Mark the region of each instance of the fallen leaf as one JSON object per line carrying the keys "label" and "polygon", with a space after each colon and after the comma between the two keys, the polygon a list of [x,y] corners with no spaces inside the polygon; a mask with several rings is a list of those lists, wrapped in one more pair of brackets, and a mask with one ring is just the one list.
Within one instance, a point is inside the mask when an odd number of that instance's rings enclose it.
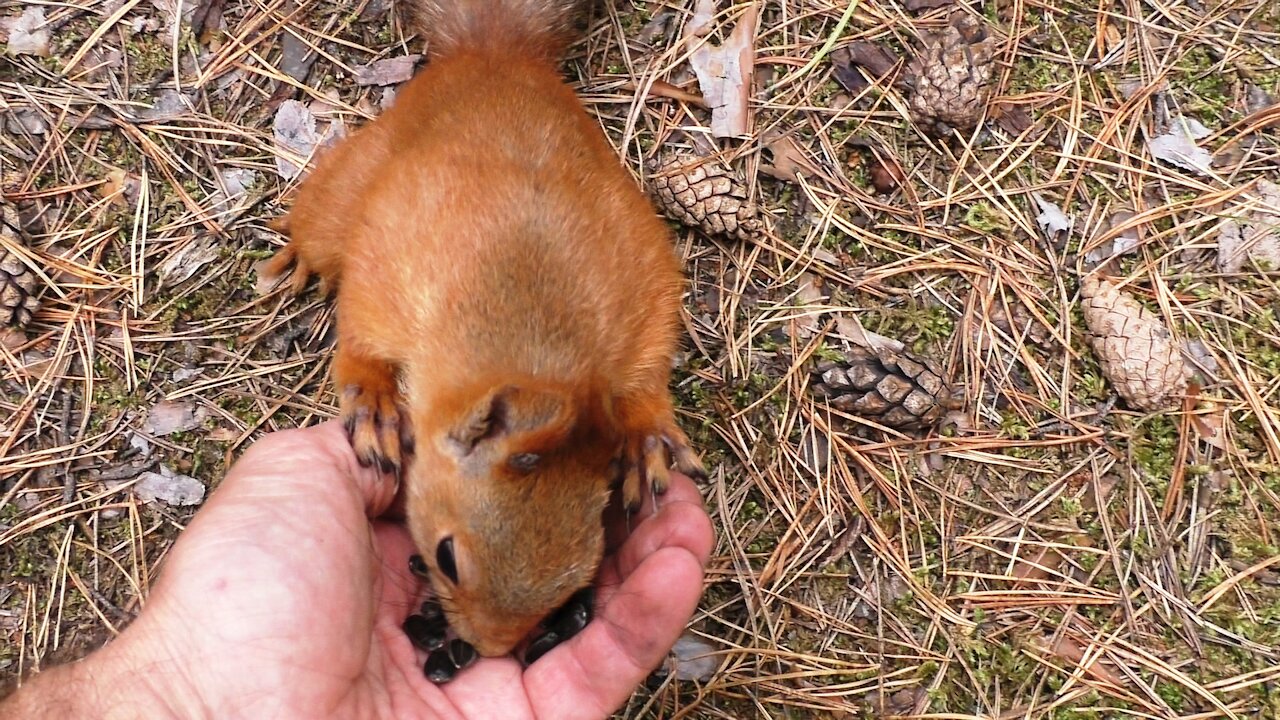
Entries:
{"label": "fallen leaf", "polygon": [[675,13],[668,11],[658,13],[642,27],[635,37],[637,43],[644,46],[653,46],[657,40],[666,37],[672,26],[672,21],[675,17]]}
{"label": "fallen leaf", "polygon": [[1010,102],[997,100],[992,102],[988,116],[995,120],[996,124],[1007,133],[1014,136],[1019,136],[1035,123],[1029,112],[1021,105]]}
{"label": "fallen leaf", "polygon": [[42,135],[48,131],[48,125],[42,117],[34,110],[23,109],[8,113],[5,123],[5,127],[10,133],[28,135]]}
{"label": "fallen leaf", "polygon": [[232,442],[238,439],[241,433],[231,428],[222,427],[218,427],[209,432],[206,437],[210,441],[227,443]]}
{"label": "fallen leaf", "polygon": [[821,328],[817,312],[812,309],[823,305],[829,296],[828,292],[824,289],[825,283],[821,277],[811,273],[802,273],[799,278],[797,290],[795,296],[795,310],[794,325],[787,326],[786,330],[790,335],[793,331],[789,328],[794,327],[795,336],[801,339],[808,339],[817,333]]}
{"label": "fallen leaf", "polygon": [[6,327],[0,329],[0,347],[10,353],[16,352],[26,345],[27,339],[23,332],[14,328]]}
{"label": "fallen leaf", "polygon": [[369,1],[359,15],[359,22],[385,22],[391,9],[391,0],[369,0]]}
{"label": "fallen leaf", "polygon": [[685,681],[707,682],[712,678],[721,665],[722,657],[715,655],[717,648],[709,642],[690,633],[685,633],[675,643],[672,650],[672,668],[677,679]]}
{"label": "fallen leaf", "polygon": [[265,272],[266,268],[271,262],[272,258],[268,258],[255,262],[252,267],[256,278],[255,285],[255,293],[259,296],[264,296],[270,293],[280,286],[285,278],[289,276],[289,273],[283,273],[279,275],[270,275]]}
{"label": "fallen leaf", "polygon": [[192,32],[202,44],[207,44],[213,34],[220,30],[222,23],[223,12],[226,0],[203,0],[192,14],[190,22]]}
{"label": "fallen leaf", "polygon": [[1097,512],[1099,508],[1107,506],[1110,496],[1120,482],[1120,476],[1115,474],[1106,474],[1098,479],[1096,490],[1091,482],[1088,487],[1088,491],[1080,498],[1081,508],[1087,512]]}
{"label": "fallen leaf", "polygon": [[874,43],[863,41],[858,41],[832,51],[831,56],[834,76],[838,83],[851,93],[859,93],[870,85],[858,69],[864,68],[867,74],[878,80],[887,76],[897,67],[900,59],[891,51]]}
{"label": "fallen leaf", "polygon": [[1185,357],[1211,381],[1218,381],[1219,364],[1216,358],[1199,338],[1183,342],[1182,350]]}
{"label": "fallen leaf", "polygon": [[172,380],[177,383],[185,382],[200,375],[200,369],[195,367],[182,367],[184,368],[179,368],[172,373]]}
{"label": "fallen leaf", "polygon": [[151,0],[151,4],[160,11],[163,19],[165,31],[171,38],[180,25],[190,25],[199,5],[208,0]]}
{"label": "fallen leaf", "polygon": [[905,345],[900,341],[875,333],[866,330],[857,318],[852,315],[841,313],[835,319],[837,333],[854,345],[866,348],[876,352],[888,351],[894,353],[899,353],[905,349]]}
{"label": "fallen leaf", "polygon": [[399,57],[383,59],[354,69],[354,79],[356,84],[362,86],[374,85],[379,86],[395,85],[410,80],[418,63],[422,57],[419,53]]}
{"label": "fallen leaf", "polygon": [[300,102],[293,100],[286,100],[280,104],[274,120],[273,127],[276,149],[282,152],[276,152],[276,165],[278,174],[285,180],[292,180],[302,172],[306,162],[321,139],[316,130],[316,119],[308,108]]}
{"label": "fallen leaf", "polygon": [[1167,92],[1169,88],[1167,81],[1160,80],[1151,85],[1149,80],[1138,77],[1130,77],[1120,80],[1117,84],[1117,88],[1125,100],[1131,99],[1140,92],[1147,91],[1151,94]]}
{"label": "fallen leaf", "polygon": [[1201,439],[1209,445],[1220,450],[1226,450],[1230,449],[1225,436],[1225,410],[1216,403],[1211,403],[1211,410],[1206,413],[1196,413],[1191,415],[1192,425]]}
{"label": "fallen leaf", "polygon": [[178,432],[183,432],[200,428],[208,412],[203,408],[196,405],[193,400],[186,401],[162,401],[154,405],[148,412],[142,427],[142,431],[154,437],[162,437]]}
{"label": "fallen leaf", "polygon": [[1072,219],[1064,213],[1058,205],[1045,199],[1038,193],[1033,192],[1032,196],[1039,207],[1041,212],[1036,216],[1036,222],[1049,240],[1058,243],[1070,230],[1072,226]]}
{"label": "fallen leaf", "polygon": [[213,235],[204,235],[189,242],[181,248],[167,257],[160,265],[158,271],[161,287],[175,286],[187,280],[203,267],[218,258],[217,241]]}
{"label": "fallen leaf", "polygon": [[1234,218],[1226,220],[1221,224],[1217,240],[1217,268],[1224,273],[1236,273],[1241,271],[1247,261],[1266,264],[1273,268],[1280,268],[1280,186],[1266,180],[1259,180],[1256,194],[1245,197],[1245,203],[1240,213]]}
{"label": "fallen leaf", "polygon": [[99,196],[121,205],[131,205],[137,197],[140,187],[140,179],[119,168],[114,168],[107,173],[103,183],[99,186],[98,191]]}
{"label": "fallen leaf", "polygon": [[1208,175],[1214,158],[1210,152],[1198,146],[1196,141],[1211,134],[1210,130],[1194,119],[1179,115],[1170,118],[1170,127],[1165,133],[1149,140],[1148,148],[1154,158],[1183,169]]}
{"label": "fallen leaf", "polygon": [[[741,137],[748,134],[748,100],[751,92],[755,58],[754,41],[758,18],[758,7],[753,4],[743,14],[725,42],[718,46],[697,37],[686,37],[686,43],[692,50],[689,62],[696,75],[704,98],[711,111],[711,133],[715,138]],[[699,10],[704,11],[708,5],[714,8],[714,2],[699,1]],[[697,21],[696,15],[689,25],[694,26]]]}
{"label": "fallen leaf", "polygon": [[281,58],[278,64],[278,68],[292,79],[300,83],[304,81],[317,57],[315,50],[296,34],[288,30],[283,30],[280,38]]}
{"label": "fallen leaf", "polygon": [[[1013,588],[1035,587],[1038,583],[1062,574],[1057,571],[1068,558],[1057,548],[1048,546],[1040,546],[1031,558],[1025,559],[1021,557],[1017,558],[1011,571],[1011,576],[1019,580],[1013,584]],[[1077,547],[1093,547],[1093,542],[1087,535],[1081,534],[1068,538],[1069,543]]]}
{"label": "fallen leaf", "polygon": [[1246,83],[1245,88],[1245,110],[1246,114],[1253,114],[1267,109],[1276,104],[1274,100],[1267,91],[1260,87],[1251,83]]}
{"label": "fallen leaf", "polygon": [[7,18],[3,21],[8,29],[7,54],[11,56],[26,55],[45,57],[50,56],[50,31],[45,28],[46,20],[43,7],[38,6],[29,7],[20,15],[15,18]]}
{"label": "fallen leaf", "polygon": [[[701,95],[684,90],[677,86],[662,80],[655,80],[648,87],[646,97],[662,97],[706,108],[707,104]],[[629,90],[634,91],[640,88],[629,81],[624,87]]]}
{"label": "fallen leaf", "polygon": [[[1041,649],[1064,660],[1077,667],[1083,662],[1086,655],[1085,648],[1073,638],[1068,635],[1063,634],[1054,639],[1047,636],[1042,643],[1037,643]],[[1109,667],[1110,663],[1103,660],[1101,656],[1094,653],[1092,662],[1084,669],[1085,673],[1097,680],[1108,683],[1116,687],[1127,687],[1126,683]]]}
{"label": "fallen leaf", "polygon": [[[1101,263],[1110,261],[1130,253],[1139,246],[1139,228],[1136,226],[1125,229],[1120,235],[1105,242],[1085,254],[1085,261],[1091,267],[1095,267]],[[1128,209],[1122,209],[1113,214],[1100,230],[1100,234],[1106,234],[1112,229],[1123,225],[1133,219],[1135,213]]]}
{"label": "fallen leaf", "polygon": [[779,180],[795,182],[802,171],[809,176],[821,175],[820,171],[809,159],[792,137],[783,135],[767,143],[763,148],[769,151],[772,157],[772,164],[761,164],[761,171]]}
{"label": "fallen leaf", "polygon": [[150,106],[138,112],[138,116],[144,120],[163,121],[183,116],[188,113],[190,108],[191,98],[171,88],[165,88],[155,95]]}
{"label": "fallen leaf", "polygon": [[921,10],[932,9],[948,6],[954,4],[955,0],[904,0],[904,7],[910,12],[917,12]]}
{"label": "fallen leaf", "polygon": [[258,176],[256,171],[246,168],[223,168],[218,171],[222,186],[216,193],[215,207],[242,199],[247,195],[247,189],[257,182]]}
{"label": "fallen leaf", "polygon": [[873,153],[872,159],[868,165],[868,174],[874,189],[881,194],[891,194],[900,188],[905,181],[905,173],[896,159],[890,156],[885,156],[878,153]]}
{"label": "fallen leaf", "polygon": [[203,500],[206,490],[205,486],[195,478],[177,473],[162,465],[159,472],[145,472],[139,475],[139,480],[133,487],[134,494],[143,502],[150,503],[158,501],[171,506],[188,506],[200,504]]}
{"label": "fallen leaf", "polygon": [[913,714],[916,707],[927,700],[928,692],[924,687],[915,686],[891,693],[879,690],[869,693],[863,703],[873,718],[891,718]]}

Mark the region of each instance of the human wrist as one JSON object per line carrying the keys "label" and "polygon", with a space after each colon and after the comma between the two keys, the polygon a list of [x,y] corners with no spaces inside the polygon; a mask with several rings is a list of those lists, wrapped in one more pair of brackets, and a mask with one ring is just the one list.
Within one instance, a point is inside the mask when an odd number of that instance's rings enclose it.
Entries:
{"label": "human wrist", "polygon": [[92,718],[106,720],[154,719],[199,717],[202,713],[190,712],[193,707],[181,702],[184,693],[176,691],[186,684],[176,682],[162,695],[158,690],[169,682],[157,676],[168,675],[162,663],[147,659],[133,647],[118,641],[80,660],[44,670],[29,678],[15,693],[0,702],[0,720],[62,720],[66,718]]}

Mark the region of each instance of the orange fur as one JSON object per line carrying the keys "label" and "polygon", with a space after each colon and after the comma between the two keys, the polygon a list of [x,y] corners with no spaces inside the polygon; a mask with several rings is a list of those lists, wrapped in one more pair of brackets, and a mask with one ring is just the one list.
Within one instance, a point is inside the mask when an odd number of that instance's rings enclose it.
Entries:
{"label": "orange fur", "polygon": [[[337,293],[338,337],[334,372],[354,446],[362,459],[394,469],[416,445],[403,473],[407,518],[455,630],[487,656],[508,652],[543,617],[592,580],[604,548],[600,517],[610,492],[610,467],[622,461],[626,502],[638,502],[642,480],[665,490],[669,448],[684,472],[701,472],[697,459],[674,420],[667,382],[678,335],[682,276],[667,230],[546,55],[556,44],[567,3],[499,0],[510,12],[545,13],[514,25],[543,28],[547,37],[509,46],[479,41],[503,13],[465,14],[484,4],[462,0],[425,5],[454,34],[437,44],[429,65],[400,91],[392,108],[321,158],[286,219],[290,243],[270,269],[317,273]],[[452,537],[459,579],[453,583],[436,565],[436,548],[443,537]]]}

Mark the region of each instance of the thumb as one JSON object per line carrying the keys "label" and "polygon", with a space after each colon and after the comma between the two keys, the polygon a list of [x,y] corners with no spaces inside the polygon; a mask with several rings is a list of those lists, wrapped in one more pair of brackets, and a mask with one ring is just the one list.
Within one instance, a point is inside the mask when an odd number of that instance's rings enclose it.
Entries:
{"label": "thumb", "polygon": [[258,440],[234,465],[219,489],[222,494],[234,494],[244,486],[261,484],[265,476],[288,484],[291,490],[330,494],[341,491],[334,486],[335,480],[347,485],[369,518],[380,517],[392,506],[399,486],[394,476],[381,474],[375,467],[361,467],[340,420],[330,420],[310,427],[273,432]]}

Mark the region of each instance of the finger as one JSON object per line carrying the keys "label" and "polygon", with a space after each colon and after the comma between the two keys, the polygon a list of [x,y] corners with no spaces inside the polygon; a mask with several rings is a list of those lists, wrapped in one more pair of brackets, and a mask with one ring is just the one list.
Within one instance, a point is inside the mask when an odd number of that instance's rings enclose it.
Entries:
{"label": "finger", "polygon": [[606,511],[607,546],[611,551],[621,546],[632,532],[656,513],[673,504],[686,503],[695,505],[700,508],[704,506],[702,496],[696,484],[689,477],[674,471],[670,476],[670,486],[655,504],[646,487],[639,512],[628,515],[619,501],[612,502]]}
{"label": "finger", "polygon": [[[673,486],[668,495],[675,495],[672,501],[664,502],[657,514],[636,525],[619,549],[604,558],[599,573],[599,584],[602,590],[602,599],[625,578],[649,555],[664,547],[681,547],[689,551],[702,563],[706,563],[714,547],[714,533],[700,496],[692,482],[683,476],[679,476],[680,482],[688,487]],[[693,498],[689,498],[688,489],[692,490]]]}
{"label": "finger", "polygon": [[666,655],[690,619],[702,591],[703,564],[684,547],[665,547],[646,557],[597,616],[580,634],[550,652],[525,672],[524,682],[538,717],[575,718],[603,718],[615,711]]}
{"label": "finger", "polygon": [[332,420],[305,428],[273,432],[257,441],[235,464],[220,488],[219,493],[234,493],[250,479],[259,484],[264,476],[280,482],[287,481],[291,489],[332,493],[338,492],[345,487],[354,492],[354,500],[359,503],[368,517],[378,517],[392,504],[396,490],[396,483],[393,477],[379,473],[376,469],[361,467],[339,421]]}

